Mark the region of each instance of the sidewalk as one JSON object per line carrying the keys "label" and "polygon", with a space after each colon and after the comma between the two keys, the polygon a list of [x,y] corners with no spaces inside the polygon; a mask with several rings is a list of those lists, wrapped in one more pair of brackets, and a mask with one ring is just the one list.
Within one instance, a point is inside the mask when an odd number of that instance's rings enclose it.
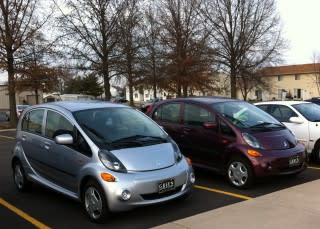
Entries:
{"label": "sidewalk", "polygon": [[238,203],[217,209],[193,216],[166,224],[154,228],[157,229],[210,229],[216,228],[223,229],[227,228],[248,229],[270,229],[279,228],[302,229],[300,228],[316,229],[320,229],[320,180],[317,180],[276,192],[250,200]]}

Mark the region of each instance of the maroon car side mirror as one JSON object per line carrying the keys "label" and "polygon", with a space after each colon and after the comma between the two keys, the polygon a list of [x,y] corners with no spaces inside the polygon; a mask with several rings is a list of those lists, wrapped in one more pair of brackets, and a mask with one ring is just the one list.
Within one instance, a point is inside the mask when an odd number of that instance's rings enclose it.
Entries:
{"label": "maroon car side mirror", "polygon": [[217,123],[211,121],[207,121],[209,122],[206,122],[203,124],[204,128],[209,129],[216,129],[217,127]]}

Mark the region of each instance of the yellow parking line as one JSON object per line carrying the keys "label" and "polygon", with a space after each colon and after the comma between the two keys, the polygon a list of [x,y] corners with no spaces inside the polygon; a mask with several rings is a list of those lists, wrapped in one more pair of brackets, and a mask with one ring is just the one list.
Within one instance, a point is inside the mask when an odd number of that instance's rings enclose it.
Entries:
{"label": "yellow parking line", "polygon": [[14,140],[16,138],[14,137],[6,136],[2,135],[0,135],[0,137]]}
{"label": "yellow parking line", "polygon": [[15,213],[38,228],[43,229],[52,229],[29,215],[12,205],[1,198],[0,199],[0,204],[4,206]]}
{"label": "yellow parking line", "polygon": [[217,193],[227,195],[238,198],[246,200],[250,200],[254,198],[243,195],[238,194],[229,192],[227,192],[220,190],[206,187],[197,185],[193,186],[198,189],[200,189],[208,191]]}

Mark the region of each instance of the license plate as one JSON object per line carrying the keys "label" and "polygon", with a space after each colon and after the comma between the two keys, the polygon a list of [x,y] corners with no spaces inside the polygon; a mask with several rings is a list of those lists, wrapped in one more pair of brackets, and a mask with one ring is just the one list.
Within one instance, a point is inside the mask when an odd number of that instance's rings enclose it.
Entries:
{"label": "license plate", "polygon": [[293,157],[289,159],[289,167],[295,166],[300,164],[300,159],[297,155],[296,157]]}
{"label": "license plate", "polygon": [[158,185],[158,193],[162,193],[175,189],[175,184],[174,179],[168,179],[170,180],[161,181]]}

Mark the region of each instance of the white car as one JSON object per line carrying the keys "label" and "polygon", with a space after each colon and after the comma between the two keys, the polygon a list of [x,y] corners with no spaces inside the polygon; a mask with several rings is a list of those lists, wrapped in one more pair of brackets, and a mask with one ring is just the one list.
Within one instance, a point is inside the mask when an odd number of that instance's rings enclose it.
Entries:
{"label": "white car", "polygon": [[255,103],[255,105],[270,114],[281,122],[289,128],[295,135],[298,140],[305,145],[308,155],[313,157],[316,161],[320,162],[320,106],[316,104],[308,102],[302,101],[271,101],[267,102],[263,102]]}

